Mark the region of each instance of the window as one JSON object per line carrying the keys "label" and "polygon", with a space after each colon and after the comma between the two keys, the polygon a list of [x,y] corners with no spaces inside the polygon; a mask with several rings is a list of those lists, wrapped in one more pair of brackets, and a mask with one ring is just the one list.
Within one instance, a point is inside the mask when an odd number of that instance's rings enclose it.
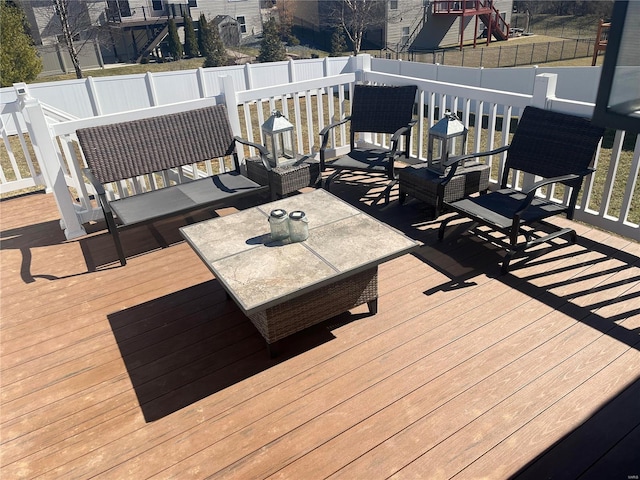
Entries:
{"label": "window", "polygon": [[154,11],[159,11],[163,10],[162,0],[152,0],[152,7]]}
{"label": "window", "polygon": [[196,8],[197,6],[197,0],[189,0],[188,2],[188,6],[191,8]]}
{"label": "window", "polygon": [[393,10],[397,10],[398,8],[398,0],[390,0],[390,9]]}
{"label": "window", "polygon": [[401,41],[403,44],[409,41],[409,27],[403,27],[402,30],[402,37]]}
{"label": "window", "polygon": [[247,30],[245,18],[244,16],[238,16],[237,19],[236,19],[240,27],[240,31],[243,35],[244,34],[248,31]]}
{"label": "window", "polygon": [[122,17],[128,17],[132,16],[128,0],[107,0],[107,14],[110,20],[114,21],[118,21]]}

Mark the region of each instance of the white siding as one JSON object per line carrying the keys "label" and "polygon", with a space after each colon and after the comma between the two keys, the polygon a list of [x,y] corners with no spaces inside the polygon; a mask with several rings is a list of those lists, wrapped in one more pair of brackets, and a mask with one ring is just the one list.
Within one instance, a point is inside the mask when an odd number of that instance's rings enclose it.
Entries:
{"label": "white siding", "polygon": [[227,15],[237,20],[240,17],[244,17],[246,28],[246,33],[241,34],[243,38],[253,35],[258,35],[262,33],[262,23],[259,0],[197,0],[197,7],[191,9],[192,16],[194,20],[198,19],[200,14],[204,14],[208,21],[219,15]]}

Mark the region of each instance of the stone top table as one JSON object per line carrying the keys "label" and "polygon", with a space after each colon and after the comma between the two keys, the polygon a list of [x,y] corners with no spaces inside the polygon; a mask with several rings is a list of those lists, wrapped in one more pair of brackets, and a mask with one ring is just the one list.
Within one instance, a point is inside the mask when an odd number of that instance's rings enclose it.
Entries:
{"label": "stone top table", "polygon": [[[230,296],[258,328],[269,344],[309,326],[332,317],[364,303],[368,303],[371,314],[377,311],[377,265],[410,252],[421,244],[323,190],[315,190],[228,215],[180,228],[182,235],[216,277]],[[287,240],[274,242],[270,239],[268,219],[270,211],[278,207],[287,211],[303,210],[309,220],[309,238],[303,242],[291,243]]]}

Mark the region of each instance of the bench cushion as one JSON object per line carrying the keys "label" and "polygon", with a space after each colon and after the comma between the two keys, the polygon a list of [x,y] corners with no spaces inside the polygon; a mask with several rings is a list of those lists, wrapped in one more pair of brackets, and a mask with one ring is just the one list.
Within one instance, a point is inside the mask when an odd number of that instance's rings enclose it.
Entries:
{"label": "bench cushion", "polygon": [[123,225],[129,225],[151,221],[185,212],[219,202],[226,198],[237,197],[247,194],[256,193],[257,189],[266,189],[258,184],[236,172],[230,172],[206,178],[132,196],[110,202],[110,206]]}

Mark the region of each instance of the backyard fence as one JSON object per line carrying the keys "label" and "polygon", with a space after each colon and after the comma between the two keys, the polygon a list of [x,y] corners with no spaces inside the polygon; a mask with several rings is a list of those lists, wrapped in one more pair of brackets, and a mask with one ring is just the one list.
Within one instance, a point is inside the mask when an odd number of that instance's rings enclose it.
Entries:
{"label": "backyard fence", "polygon": [[565,40],[536,43],[499,45],[488,48],[481,46],[475,48],[451,49],[441,49],[420,51],[416,50],[399,54],[391,53],[381,53],[380,56],[410,61],[455,66],[471,67],[500,68],[540,64],[569,59],[592,57],[595,41],[585,39],[567,39]]}

